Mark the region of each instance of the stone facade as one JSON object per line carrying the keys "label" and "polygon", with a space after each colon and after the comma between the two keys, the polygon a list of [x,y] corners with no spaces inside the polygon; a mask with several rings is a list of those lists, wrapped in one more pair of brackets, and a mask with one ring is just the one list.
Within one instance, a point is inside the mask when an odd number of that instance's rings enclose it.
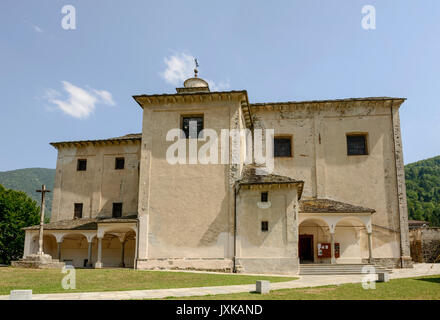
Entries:
{"label": "stone facade", "polygon": [[[51,230],[46,228],[47,237],[52,236],[52,250],[65,260],[77,255],[76,265],[86,260],[98,267],[122,264],[140,269],[190,269],[264,273],[297,274],[300,267],[300,258],[305,246],[310,245],[310,259],[315,263],[354,263],[373,262],[402,267],[410,266],[408,227],[401,140],[398,110],[404,98],[368,98],[318,101],[249,104],[247,91],[210,92],[206,82],[194,77],[174,94],[133,96],[142,109],[142,133],[112,139],[53,143],[58,152]],[[232,163],[232,145],[221,164],[191,162],[188,153],[185,158],[187,164],[170,164],[166,157],[169,147],[177,141],[166,138],[171,129],[181,128],[184,116],[203,117],[203,129],[212,129],[221,138],[223,129],[236,130],[274,129],[275,136],[290,137],[292,156],[275,158],[273,174],[252,180],[246,173],[249,167],[245,160],[247,139],[242,137],[239,144],[238,163]],[[56,222],[73,220],[75,202],[84,204],[81,219],[97,219],[95,228],[85,231],[72,228],[60,230]],[[363,134],[366,138],[369,152],[365,155],[347,156],[347,134]],[[122,218],[135,217],[124,222],[106,220],[105,229],[99,219],[111,219],[113,203],[123,203]],[[200,151],[206,140],[184,139],[185,146]],[[31,253],[35,230],[27,229],[25,254]],[[124,170],[115,170],[115,160],[118,156],[125,159]],[[80,159],[87,159],[87,171],[78,171],[76,165]],[[269,201],[263,205],[258,201],[262,193],[268,193]],[[326,257],[320,250],[328,244],[333,248]],[[223,145],[219,142],[217,152],[221,158]],[[61,243],[65,248],[60,254]],[[131,243],[125,247],[126,239]]]}

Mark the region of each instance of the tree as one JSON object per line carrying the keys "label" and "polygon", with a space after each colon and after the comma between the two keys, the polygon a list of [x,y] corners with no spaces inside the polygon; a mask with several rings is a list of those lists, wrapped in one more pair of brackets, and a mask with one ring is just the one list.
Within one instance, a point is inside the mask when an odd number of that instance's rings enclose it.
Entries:
{"label": "tree", "polygon": [[24,247],[25,233],[22,228],[38,224],[40,219],[40,209],[35,201],[33,200],[24,192],[7,189],[0,185],[0,264],[8,264],[14,260],[18,260],[22,256]]}
{"label": "tree", "polygon": [[438,156],[433,158],[420,161],[405,166],[405,170],[407,194],[408,211],[410,219],[421,220],[425,220],[430,222],[431,226],[440,226],[440,156]]}

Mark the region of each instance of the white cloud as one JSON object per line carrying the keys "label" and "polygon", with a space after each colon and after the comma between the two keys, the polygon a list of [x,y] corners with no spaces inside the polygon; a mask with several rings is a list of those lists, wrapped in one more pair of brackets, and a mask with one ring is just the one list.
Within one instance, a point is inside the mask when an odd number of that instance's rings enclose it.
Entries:
{"label": "white cloud", "polygon": [[61,95],[58,91],[51,89],[46,90],[45,98],[65,113],[75,118],[84,119],[89,117],[94,112],[96,103],[100,103],[108,105],[115,105],[112,96],[108,91],[95,89],[85,90],[66,81],[62,81],[63,86],[68,95],[67,99],[63,100],[59,98]]}
{"label": "white cloud", "polygon": [[115,103],[110,92],[103,90],[94,90],[95,94],[102,100],[102,102],[108,105],[114,106],[115,104]]}
{"label": "white cloud", "polygon": [[178,85],[186,79],[192,76],[195,65],[194,58],[193,56],[183,53],[179,53],[169,57],[165,57],[164,61],[167,67],[166,68],[162,75],[166,82],[174,85]]}
{"label": "white cloud", "polygon": [[[166,69],[161,73],[161,75],[167,83],[177,86],[182,85],[183,81],[189,78],[194,76],[195,60],[194,62],[195,57],[189,54],[183,53],[177,53],[163,59],[166,65]],[[205,79],[208,83],[211,91],[219,91],[228,90],[230,87],[229,80],[225,81],[216,82],[212,80]]]}
{"label": "white cloud", "polygon": [[209,87],[211,91],[225,91],[230,89],[230,85],[229,80],[225,81],[220,81],[222,82],[217,83],[211,80],[207,80]]}
{"label": "white cloud", "polygon": [[43,32],[43,28],[42,30],[39,26],[35,25],[33,26],[35,31],[41,33]]}

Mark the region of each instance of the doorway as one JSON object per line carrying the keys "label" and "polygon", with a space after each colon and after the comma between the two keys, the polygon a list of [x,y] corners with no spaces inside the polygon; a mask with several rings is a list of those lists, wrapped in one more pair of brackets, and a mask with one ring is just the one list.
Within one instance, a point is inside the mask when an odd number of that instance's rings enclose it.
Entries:
{"label": "doorway", "polygon": [[299,253],[300,263],[313,263],[314,261],[314,252],[313,247],[314,249],[313,240],[313,235],[299,235],[299,241],[298,245],[299,245],[298,251]]}

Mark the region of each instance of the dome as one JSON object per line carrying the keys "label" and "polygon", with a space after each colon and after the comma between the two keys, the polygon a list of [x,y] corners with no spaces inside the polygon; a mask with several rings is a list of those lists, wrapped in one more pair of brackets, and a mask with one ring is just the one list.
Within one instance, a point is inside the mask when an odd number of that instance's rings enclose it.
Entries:
{"label": "dome", "polygon": [[194,70],[194,77],[186,79],[184,82],[184,87],[182,88],[176,88],[177,93],[189,93],[206,92],[210,92],[209,85],[206,81],[198,77],[198,63],[196,58],[195,60],[195,64],[196,66]]}
{"label": "dome", "polygon": [[192,77],[194,78],[190,78],[184,81],[184,87],[187,88],[196,88],[209,87],[208,83],[204,80],[200,78],[196,77]]}

